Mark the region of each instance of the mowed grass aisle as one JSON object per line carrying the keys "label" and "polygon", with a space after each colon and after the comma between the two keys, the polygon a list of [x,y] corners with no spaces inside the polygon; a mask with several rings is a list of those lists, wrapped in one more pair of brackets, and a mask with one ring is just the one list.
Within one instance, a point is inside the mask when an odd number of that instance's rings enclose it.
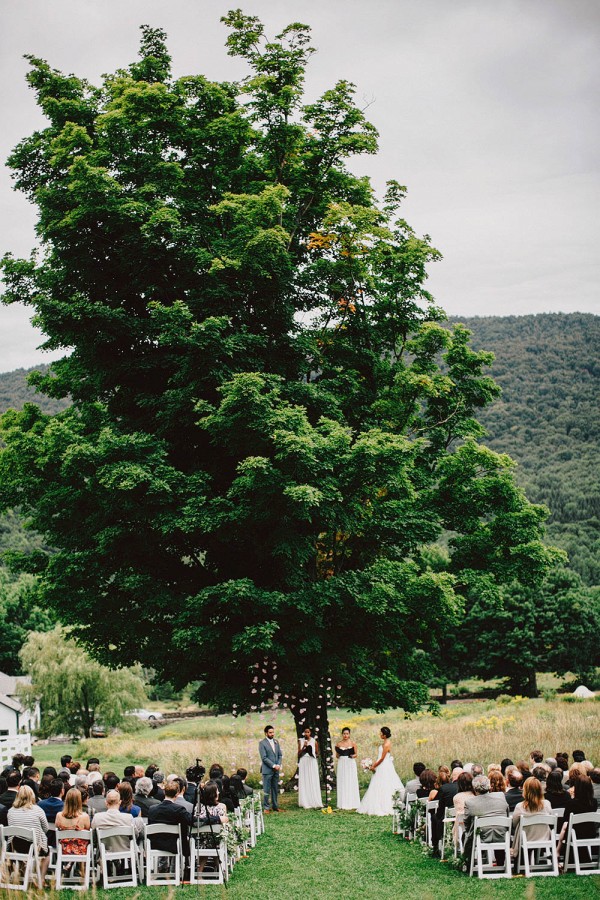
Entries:
{"label": "mowed grass aisle", "polygon": [[115,889],[95,892],[95,896],[104,900],[173,900],[195,898],[241,900],[264,897],[272,900],[366,900],[459,900],[503,898],[533,900],[582,900],[600,896],[600,879],[590,877],[562,876],[558,878],[517,879],[480,882],[457,873],[441,862],[425,857],[417,845],[402,840],[391,833],[391,820],[362,816],[348,812],[336,811],[331,815],[293,808],[266,818],[267,831],[249,857],[237,864],[227,889],[220,886],[203,887]]}

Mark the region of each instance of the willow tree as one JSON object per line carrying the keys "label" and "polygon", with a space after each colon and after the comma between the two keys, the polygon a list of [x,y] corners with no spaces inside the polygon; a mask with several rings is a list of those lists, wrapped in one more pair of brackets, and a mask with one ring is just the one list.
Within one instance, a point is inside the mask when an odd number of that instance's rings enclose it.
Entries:
{"label": "willow tree", "polygon": [[[484,447],[475,412],[499,394],[486,370],[492,355],[470,350],[466,328],[443,326],[444,315],[425,288],[426,266],[440,254],[399,215],[405,189],[393,180],[379,202],[368,180],[350,173],[348,157],[377,151],[377,133],[354,101],[354,86],[341,80],[313,103],[303,103],[304,72],[312,51],[307,27],[295,23],[267,42],[261,22],[236,10],[226,17],[228,53],[246,58],[251,73],[241,84],[212,82],[200,75],[172,79],[164,33],[144,26],[139,61],[106,77],[99,88],[30,57],[29,82],[49,123],[17,146],[10,159],[17,185],[37,207],[40,251],[28,260],[4,258],[5,301],[29,303],[52,351],[63,347],[66,356],[32,381],[48,396],[72,398],[71,408],[50,418],[33,405],[3,417],[0,475],[2,505],[18,505],[57,551],[27,561],[39,574],[45,599],[104,663],[140,660],[179,684],[201,680],[198,700],[241,712],[273,702],[287,702],[300,725],[307,721],[327,731],[327,687],[351,707],[416,709],[427,700],[428,655],[448,623],[460,615],[464,595],[478,586],[539,579],[552,558],[540,541],[544,511],[530,504],[513,481],[511,460]],[[428,564],[428,546],[450,533],[448,564],[441,570]]]}

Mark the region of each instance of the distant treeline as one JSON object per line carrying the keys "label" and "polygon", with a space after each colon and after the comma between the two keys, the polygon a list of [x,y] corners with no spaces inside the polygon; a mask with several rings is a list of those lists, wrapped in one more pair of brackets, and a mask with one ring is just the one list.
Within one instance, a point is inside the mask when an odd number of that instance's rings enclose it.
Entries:
{"label": "distant treeline", "polygon": [[[600,316],[576,314],[546,314],[529,316],[457,318],[450,320],[463,322],[472,330],[474,348],[492,350],[497,355],[491,372],[503,390],[502,397],[479,416],[488,432],[487,444],[497,451],[507,453],[518,463],[517,478],[532,501],[545,504],[552,510],[548,526],[548,541],[568,551],[571,565],[588,585],[600,583],[600,373]],[[25,383],[28,370],[20,369],[0,375],[0,413],[10,407],[20,409],[26,401],[36,402],[45,412],[56,413],[67,405],[65,401],[52,400],[37,393]],[[14,533],[18,519],[11,517],[0,522],[0,550],[22,543],[23,537]]]}

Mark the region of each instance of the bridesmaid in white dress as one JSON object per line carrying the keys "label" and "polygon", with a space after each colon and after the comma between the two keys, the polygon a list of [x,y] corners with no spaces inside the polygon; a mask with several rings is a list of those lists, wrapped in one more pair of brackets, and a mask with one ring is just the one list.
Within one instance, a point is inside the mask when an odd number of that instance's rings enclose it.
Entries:
{"label": "bridesmaid in white dress", "polygon": [[338,762],[337,771],[337,808],[342,809],[356,810],[360,803],[360,798],[356,760],[357,754],[357,748],[350,736],[350,729],[346,727],[342,731],[342,739],[335,747]]}
{"label": "bridesmaid in white dress", "polygon": [[310,728],[306,728],[303,733],[303,737],[298,742],[299,773],[298,792],[298,806],[304,808],[322,808],[322,802],[318,762],[319,748],[318,743],[313,736]]}
{"label": "bridesmaid in white dress", "polygon": [[403,783],[395,771],[391,749],[391,733],[390,728],[383,726],[380,733],[382,741],[379,751],[377,761],[370,767],[374,773],[369,786],[359,806],[357,811],[362,814],[381,816],[392,815],[393,811],[392,799],[394,792],[404,790]]}

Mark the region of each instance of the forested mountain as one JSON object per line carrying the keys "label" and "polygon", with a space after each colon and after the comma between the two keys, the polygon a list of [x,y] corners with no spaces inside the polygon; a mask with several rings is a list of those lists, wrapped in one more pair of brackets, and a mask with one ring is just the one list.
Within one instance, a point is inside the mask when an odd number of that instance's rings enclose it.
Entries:
{"label": "forested mountain", "polygon": [[[546,314],[529,316],[457,318],[472,330],[474,348],[492,350],[497,355],[491,372],[503,389],[502,397],[480,415],[488,433],[486,441],[494,450],[507,453],[518,463],[517,476],[531,501],[545,503],[552,510],[548,528],[548,540],[568,551],[571,565],[588,584],[600,584],[600,410],[598,400],[600,393],[600,316],[576,314]],[[26,385],[27,370],[18,370],[0,375],[0,413],[10,407],[19,408],[28,400],[53,413],[64,407],[64,403],[41,396]],[[15,518],[3,518],[0,524],[0,551],[15,543]]]}
{"label": "forested mountain", "polygon": [[29,372],[38,370],[44,372],[48,369],[48,365],[40,365],[29,369],[20,368],[9,372],[0,373],[0,413],[5,412],[8,408],[21,409],[26,402],[32,402],[41,407],[44,412],[54,414],[65,408],[68,404],[62,400],[58,400],[41,395],[27,383],[27,376]]}
{"label": "forested mountain", "polygon": [[600,316],[574,313],[525,316],[458,318],[473,331],[473,347],[492,351],[497,355],[491,372],[503,391],[501,398],[481,414],[480,419],[489,432],[486,441],[494,450],[508,453],[518,464],[517,477],[531,501],[547,504],[551,511],[547,532],[550,542],[568,551],[571,565],[588,584],[600,584],[600,342]]}

